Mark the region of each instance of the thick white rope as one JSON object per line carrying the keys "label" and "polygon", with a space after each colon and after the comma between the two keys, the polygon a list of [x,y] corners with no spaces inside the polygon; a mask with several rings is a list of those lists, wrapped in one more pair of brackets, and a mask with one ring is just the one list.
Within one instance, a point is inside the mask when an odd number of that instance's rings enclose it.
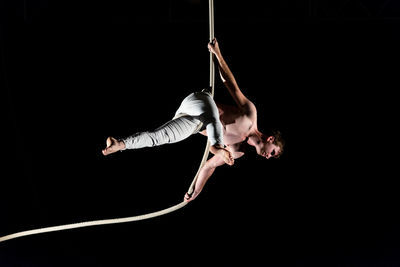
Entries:
{"label": "thick white rope", "polygon": [[6,241],[12,239],[25,236],[58,231],[86,227],[102,225],[123,223],[142,220],[148,219],[170,213],[179,209],[185,206],[188,202],[182,202],[178,204],[169,208],[165,209],[155,212],[142,215],[135,216],[122,218],[110,219],[99,220],[82,222],[57,226],[43,228],[25,231],[20,232],[8,235],[0,238],[0,242]]}
{"label": "thick white rope", "polygon": [[[136,216],[121,218],[110,219],[90,221],[83,222],[63,225],[43,228],[19,232],[1,237],[0,238],[0,242],[25,236],[38,234],[57,231],[79,228],[102,225],[123,223],[136,221],[148,219],[159,216],[167,214],[177,210],[185,206],[188,202],[184,201],[174,206],[155,212]],[[196,182],[201,169],[207,160],[209,152],[210,144],[207,140],[206,150],[205,149],[201,163],[197,172],[188,190],[189,195],[193,193]],[[214,38],[214,8],[213,0],[209,0],[209,31],[210,43]],[[214,95],[215,73],[215,69],[213,61],[213,55],[210,51],[210,83],[211,93],[213,97]]]}

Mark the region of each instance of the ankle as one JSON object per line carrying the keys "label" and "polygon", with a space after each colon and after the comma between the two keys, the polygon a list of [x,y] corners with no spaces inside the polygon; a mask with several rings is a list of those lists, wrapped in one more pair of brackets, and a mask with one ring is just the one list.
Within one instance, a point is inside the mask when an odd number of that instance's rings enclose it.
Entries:
{"label": "ankle", "polygon": [[125,145],[124,141],[120,140],[117,141],[117,145],[119,149],[120,150],[125,150],[126,149],[126,145]]}

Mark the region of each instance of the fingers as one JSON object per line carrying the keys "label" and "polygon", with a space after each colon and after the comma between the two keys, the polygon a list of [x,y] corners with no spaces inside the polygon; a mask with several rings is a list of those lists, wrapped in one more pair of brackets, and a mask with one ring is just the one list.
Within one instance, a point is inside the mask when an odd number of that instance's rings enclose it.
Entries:
{"label": "fingers", "polygon": [[229,163],[228,163],[231,167],[234,163],[234,159],[231,153],[229,153],[228,159]]}
{"label": "fingers", "polygon": [[114,152],[110,147],[108,147],[104,149],[103,148],[102,152],[104,156],[106,156]]}
{"label": "fingers", "polygon": [[232,156],[231,155],[227,157],[226,156],[224,160],[226,164],[230,165],[230,166],[234,165],[234,160]]}
{"label": "fingers", "polygon": [[229,150],[224,148],[220,148],[219,150],[218,148],[218,153],[221,158],[222,158],[225,163],[231,166],[234,164],[234,159],[233,155]]}
{"label": "fingers", "polygon": [[228,159],[232,166],[234,163],[234,159],[232,154],[229,150],[225,150],[227,151],[227,155]]}
{"label": "fingers", "polygon": [[217,44],[217,40],[215,37],[213,40],[208,43],[208,50],[211,52],[215,52],[215,47]]}
{"label": "fingers", "polygon": [[186,193],[184,197],[184,201],[186,202],[190,202],[192,200],[190,195],[187,193]]}

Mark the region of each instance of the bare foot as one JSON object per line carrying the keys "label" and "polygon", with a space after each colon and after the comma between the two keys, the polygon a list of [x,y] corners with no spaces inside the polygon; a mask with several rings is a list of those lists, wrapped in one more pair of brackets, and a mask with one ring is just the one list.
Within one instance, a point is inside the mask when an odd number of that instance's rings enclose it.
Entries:
{"label": "bare foot", "polygon": [[112,137],[108,137],[106,141],[107,148],[106,146],[106,148],[102,150],[103,155],[105,155],[105,156],[116,152],[121,150],[125,148],[125,145],[123,141],[119,141],[116,139]]}

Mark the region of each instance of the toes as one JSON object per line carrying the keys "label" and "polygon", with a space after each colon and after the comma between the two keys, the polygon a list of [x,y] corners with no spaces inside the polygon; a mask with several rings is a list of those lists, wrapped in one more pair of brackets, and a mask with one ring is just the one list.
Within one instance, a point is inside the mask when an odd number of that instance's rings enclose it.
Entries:
{"label": "toes", "polygon": [[108,147],[102,150],[102,151],[104,155],[108,155],[114,152],[112,148],[111,150],[111,147]]}

